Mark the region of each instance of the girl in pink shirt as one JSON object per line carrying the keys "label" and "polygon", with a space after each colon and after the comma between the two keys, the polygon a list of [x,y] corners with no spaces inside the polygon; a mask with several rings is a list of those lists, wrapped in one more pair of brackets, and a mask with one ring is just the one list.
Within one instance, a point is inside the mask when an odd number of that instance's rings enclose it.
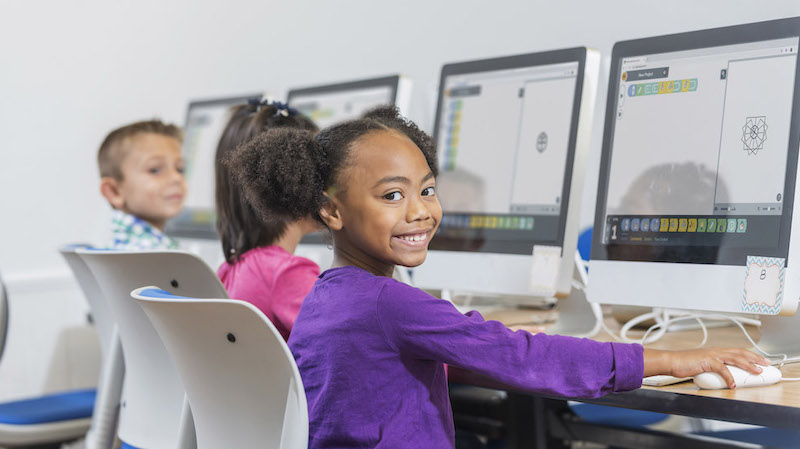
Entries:
{"label": "girl in pink shirt", "polygon": [[[226,261],[220,267],[217,273],[231,298],[248,301],[258,308],[269,318],[285,339],[288,337],[303,300],[320,274],[320,269],[313,261],[292,254],[303,236],[321,228],[312,217],[293,219],[273,214],[259,214],[250,204],[242,190],[231,176],[225,162],[230,152],[262,132],[272,129],[286,127],[316,132],[317,128],[312,121],[283,103],[254,100],[231,109],[231,117],[221,137],[216,154],[215,168],[217,227]],[[264,155],[254,154],[255,162]]]}

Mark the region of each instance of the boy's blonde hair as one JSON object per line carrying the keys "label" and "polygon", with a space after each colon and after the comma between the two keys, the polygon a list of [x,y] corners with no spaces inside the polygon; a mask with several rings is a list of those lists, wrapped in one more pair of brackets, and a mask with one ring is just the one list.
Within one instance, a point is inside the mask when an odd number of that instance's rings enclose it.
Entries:
{"label": "boy's blonde hair", "polygon": [[123,126],[112,131],[105,137],[99,149],[97,157],[98,165],[101,177],[111,177],[121,182],[123,177],[121,169],[121,164],[124,157],[129,149],[125,141],[140,134],[150,133],[162,135],[174,138],[182,143],[183,139],[183,132],[180,127],[173,124],[166,124],[156,118],[152,120],[142,121]]}

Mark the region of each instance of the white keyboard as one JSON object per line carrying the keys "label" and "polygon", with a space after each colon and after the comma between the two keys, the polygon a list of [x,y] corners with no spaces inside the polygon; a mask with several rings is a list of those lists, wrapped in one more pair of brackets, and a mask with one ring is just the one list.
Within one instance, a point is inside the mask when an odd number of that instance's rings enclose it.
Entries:
{"label": "white keyboard", "polygon": [[657,386],[657,387],[670,385],[686,381],[692,379],[691,377],[685,377],[681,378],[667,375],[657,375],[653,376],[645,377],[642,382],[643,385],[652,386]]}

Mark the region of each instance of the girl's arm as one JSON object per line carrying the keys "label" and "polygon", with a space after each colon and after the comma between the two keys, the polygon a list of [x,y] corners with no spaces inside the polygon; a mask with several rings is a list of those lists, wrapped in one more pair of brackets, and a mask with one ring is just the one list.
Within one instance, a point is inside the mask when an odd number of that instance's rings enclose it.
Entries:
{"label": "girl's arm", "polygon": [[643,350],[641,345],[603,342],[555,335],[533,334],[522,330],[515,332],[496,321],[485,321],[478,313],[460,314],[451,303],[433,297],[419,290],[388,279],[377,301],[377,314],[387,342],[403,356],[424,360],[434,360],[472,370],[521,389],[570,397],[596,397],[612,392],[631,390],[640,387],[643,376],[657,374],[668,374],[685,377],[708,371],[720,372],[732,385],[732,379],[724,364],[734,364],[754,372],[758,370],[752,363],[763,363],[764,359],[744,350],[732,349],[719,350],[673,351]]}
{"label": "girl's arm", "polygon": [[388,279],[377,300],[377,316],[387,342],[401,357],[422,361],[433,360],[464,368],[493,378],[510,386],[529,391],[571,397],[596,397],[612,392],[631,390],[640,387],[644,368],[642,347],[638,345],[596,342],[591,340],[552,335],[534,334],[521,330],[514,332],[498,321],[486,321],[478,313],[460,314],[451,303],[433,297],[419,290]]}

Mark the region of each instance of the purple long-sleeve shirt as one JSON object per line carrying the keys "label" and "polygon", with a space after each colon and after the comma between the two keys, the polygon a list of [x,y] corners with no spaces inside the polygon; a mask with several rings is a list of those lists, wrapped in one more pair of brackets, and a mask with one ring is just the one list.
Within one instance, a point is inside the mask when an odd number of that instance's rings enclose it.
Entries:
{"label": "purple long-sleeve shirt", "polygon": [[448,302],[435,298],[420,290],[386,277],[377,277],[357,267],[341,267],[325,271],[303,302],[288,343],[298,365],[308,400],[310,448],[389,448],[454,447],[454,430],[444,363],[472,370],[523,390],[574,397],[597,397],[608,393],[639,388],[643,374],[643,351],[641,346],[512,331],[497,321],[486,321],[476,312],[461,314]]}

